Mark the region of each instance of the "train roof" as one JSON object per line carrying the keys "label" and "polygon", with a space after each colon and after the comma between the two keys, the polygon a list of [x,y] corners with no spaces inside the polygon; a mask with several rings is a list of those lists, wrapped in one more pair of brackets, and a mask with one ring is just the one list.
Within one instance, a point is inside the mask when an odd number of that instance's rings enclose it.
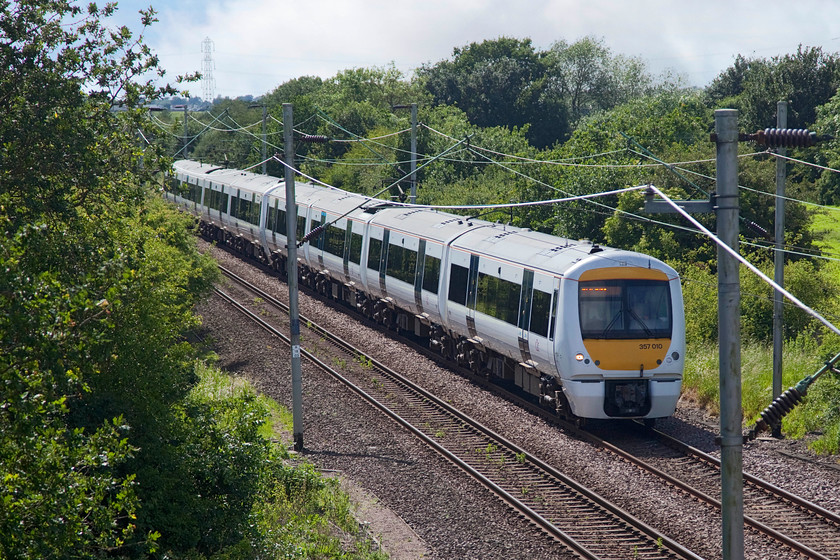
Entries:
{"label": "train roof", "polygon": [[[612,266],[653,267],[667,271],[669,276],[676,277],[676,273],[666,264],[648,255],[598,245],[585,240],[573,240],[504,224],[494,223],[422,207],[399,205],[330,187],[321,186],[310,183],[296,182],[296,197],[299,205],[311,205],[337,217],[347,214],[350,219],[369,221],[373,225],[404,233],[442,244],[449,244],[458,249],[495,258],[552,274],[565,276],[580,263],[586,262],[587,268]],[[210,182],[249,190],[263,195],[284,185],[285,181],[275,177],[210,165],[188,160],[181,160],[174,163],[176,177],[183,178],[186,174],[204,176],[207,182],[201,186],[209,186]]]}

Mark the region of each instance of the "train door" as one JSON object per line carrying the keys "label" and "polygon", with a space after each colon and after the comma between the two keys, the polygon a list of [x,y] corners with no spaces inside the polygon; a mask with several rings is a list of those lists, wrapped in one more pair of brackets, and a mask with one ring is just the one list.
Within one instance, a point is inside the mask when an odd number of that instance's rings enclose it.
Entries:
{"label": "train door", "polygon": [[[314,239],[311,242],[316,250],[315,253],[317,255],[318,269],[325,269],[324,258],[324,246],[325,236],[323,232]],[[314,206],[313,209],[313,224],[310,225],[310,230],[314,229],[317,227],[325,227],[327,220],[327,216],[325,211],[320,211],[320,220],[317,226],[314,223]]]}
{"label": "train door", "polygon": [[478,334],[475,323],[476,303],[478,272],[479,259],[478,255],[470,255],[469,278],[467,296],[467,303],[466,326],[470,337],[476,337]]}
{"label": "train door", "polygon": [[415,272],[413,280],[414,300],[417,311],[417,313],[422,315],[424,311],[422,299],[422,293],[424,270],[426,247],[426,239],[420,239],[418,245],[415,264]]}
{"label": "train door", "polygon": [[518,321],[518,343],[523,362],[527,363],[531,361],[529,342],[529,330],[531,314],[531,304],[533,293],[534,271],[526,269],[523,272],[522,288],[520,294],[520,299]]}
{"label": "train door", "polygon": [[366,224],[362,222],[348,219],[346,231],[346,258],[345,256],[346,269],[350,281],[359,283],[359,287],[363,287],[362,278],[362,272],[364,267],[362,265],[362,254],[364,235]]}
{"label": "train door", "polygon": [[456,250],[451,250],[449,256],[448,288],[446,308],[446,315],[449,326],[460,333],[474,338],[477,334],[475,322],[476,294],[479,256]]}
{"label": "train door", "polygon": [[553,342],[556,317],[557,298],[559,291],[559,278],[537,274],[533,277],[530,301],[530,314],[527,332],[528,350],[533,361],[539,363],[541,370],[546,371],[545,364],[554,364]]}
{"label": "train door", "polygon": [[389,231],[369,224],[367,234],[367,242],[363,247],[363,251],[361,257],[364,264],[362,268],[362,277],[364,286],[366,291],[371,294],[378,297],[386,297],[385,286],[385,272],[383,264],[387,256],[387,247],[389,240]]}

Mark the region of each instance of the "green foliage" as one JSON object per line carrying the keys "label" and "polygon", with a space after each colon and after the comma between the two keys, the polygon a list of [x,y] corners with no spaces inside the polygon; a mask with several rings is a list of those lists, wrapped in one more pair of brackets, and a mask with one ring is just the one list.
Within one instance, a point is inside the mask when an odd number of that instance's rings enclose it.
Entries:
{"label": "green foliage", "polygon": [[[540,56],[535,52],[530,39],[521,40],[503,37],[498,39],[471,44],[462,48],[453,49],[453,61],[442,61],[432,66],[421,67],[417,72],[425,86],[434,98],[435,104],[456,106],[465,112],[471,122],[480,127],[501,126],[511,128],[520,127],[529,122],[535,122],[530,113],[535,104],[526,101],[539,103],[540,99],[534,90],[544,71],[541,65]],[[554,114],[548,119],[562,119],[562,115]]]}
{"label": "green foliage", "polygon": [[[790,437],[799,438],[810,436],[809,446],[816,452],[835,454],[840,450],[840,414],[837,407],[837,393],[840,388],[840,380],[836,375],[826,374],[809,388],[805,399],[783,419],[783,432]],[[764,343],[745,342],[741,347],[742,376],[743,424],[745,428],[753,425],[762,411],[772,401],[772,349]],[[719,414],[719,384],[718,351],[716,343],[693,343],[689,346],[683,385],[684,395],[715,414]],[[803,335],[785,344],[784,352],[783,391],[794,386],[801,380],[817,371],[827,357],[814,339],[807,335]]]}
{"label": "green foliage", "polygon": [[[126,28],[110,33],[101,20],[114,12],[114,6],[81,8],[69,2],[5,3],[0,9],[0,63],[6,71],[0,77],[0,98],[5,108],[0,116],[0,217],[4,239],[0,253],[0,428],[0,556],[9,558],[80,557],[92,558],[154,550],[157,532],[137,529],[136,517],[140,507],[134,473],[124,469],[138,450],[129,440],[133,429],[120,411],[85,424],[74,422],[74,416],[91,393],[91,380],[106,366],[100,361],[119,329],[113,317],[122,306],[123,284],[133,274],[126,254],[135,249],[122,243],[146,193],[139,183],[149,179],[159,166],[151,149],[142,168],[135,142],[136,129],[143,128],[139,101],[175,91],[135,80],[156,67],[156,60]],[[144,26],[153,22],[153,11],[142,13]],[[126,110],[111,111],[116,104]]]}
{"label": "green foliage", "polygon": [[718,337],[717,330],[718,309],[717,298],[717,277],[710,271],[708,266],[703,264],[687,264],[673,263],[677,265],[681,278],[686,321],[686,338],[689,343],[696,342],[716,342]]}
{"label": "green foliage", "polygon": [[663,83],[656,87],[642,60],[613,54],[603,41],[592,37],[586,37],[572,44],[559,40],[547,51],[535,51],[530,39],[522,40],[503,37],[454,49],[452,59],[421,67],[416,73],[437,104],[456,106],[465,112],[471,123],[481,127],[525,128],[528,140],[537,148],[545,148],[567,139],[582,118],[600,111],[607,110],[658,89],[671,89]]}
{"label": "green foliage", "polygon": [[[704,265],[675,263],[681,275],[686,316],[686,335],[689,342],[712,342],[717,340],[717,277]],[[743,338],[765,344],[771,343],[773,338],[773,289],[745,266],[740,268],[741,295],[741,333]],[[802,260],[787,263],[785,267],[785,288],[808,306],[818,309],[830,309],[840,294],[840,282],[826,271],[819,271],[811,261]],[[823,326],[803,311],[792,305],[787,305],[784,314],[784,339],[792,341],[803,335],[823,341]],[[773,277],[772,264],[768,263],[762,267],[764,274]]]}
{"label": "green foliage", "polygon": [[248,383],[240,379],[235,380],[215,368],[200,364],[197,368],[198,383],[193,387],[187,400],[188,408],[201,413],[197,416],[207,430],[190,430],[197,438],[184,448],[188,450],[187,463],[204,476],[192,477],[203,486],[177,491],[175,495],[197,492],[205,507],[195,509],[202,517],[188,522],[207,539],[226,540],[212,552],[188,557],[232,560],[275,557],[292,558],[339,558],[380,559],[385,557],[372,549],[372,543],[362,534],[353,514],[349,498],[340,488],[337,480],[323,477],[308,463],[292,463],[284,447],[270,444],[268,438],[278,436],[274,429],[283,429],[266,421],[270,410],[283,417],[290,414],[265,396],[258,396]]}
{"label": "green foliage", "polygon": [[[822,134],[827,134],[833,136],[833,140],[821,144],[819,152],[815,155],[818,159],[818,163],[834,169],[840,168],[840,127],[840,94],[836,94],[829,101],[817,109],[818,120],[817,118],[816,129]],[[840,204],[840,178],[838,173],[827,170],[822,172],[817,181],[819,203],[836,205]]]}
{"label": "green foliage", "polygon": [[[701,103],[699,95],[664,93],[637,98],[613,109],[584,119],[566,143],[548,153],[548,159],[569,163],[546,173],[546,181],[565,193],[586,194],[649,183],[653,183],[662,188],[676,188],[675,194],[678,199],[700,190],[661,168],[640,167],[652,161],[639,151],[641,146],[659,158],[683,157],[686,152],[703,160],[713,148],[709,145],[707,131],[710,113]],[[619,207],[624,211],[638,215],[642,200],[638,194],[629,194],[622,197],[605,197],[593,202],[579,202],[566,204],[556,209],[551,230],[556,234],[572,238],[587,238],[624,248],[631,248],[637,244],[655,246],[656,242],[642,241],[643,232],[652,235],[654,240],[665,235],[654,225],[628,222],[628,216],[619,212],[604,225],[604,214],[613,214],[612,208]],[[673,217],[653,216],[657,221],[674,222],[680,221]],[[702,251],[703,241],[696,237],[693,241],[695,251]],[[688,236],[678,234],[681,242],[688,241]],[[593,154],[604,154],[597,158],[589,159]]]}
{"label": "green foliage", "polygon": [[740,110],[741,129],[752,131],[776,126],[776,105],[779,100],[786,100],[789,104],[787,124],[789,128],[807,128],[816,121],[817,108],[827,102],[835,95],[840,84],[840,58],[835,54],[824,53],[821,47],[804,47],[800,45],[796,53],[765,59],[747,59],[739,55],[733,65],[714,80],[707,90],[710,104],[717,107],[726,105]]}

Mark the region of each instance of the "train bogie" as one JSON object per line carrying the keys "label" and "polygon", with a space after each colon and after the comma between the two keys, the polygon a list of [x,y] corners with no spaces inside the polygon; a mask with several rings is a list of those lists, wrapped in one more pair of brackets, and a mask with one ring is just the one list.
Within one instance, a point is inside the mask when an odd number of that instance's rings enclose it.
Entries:
{"label": "train bogie", "polygon": [[[306,239],[299,252],[302,283],[393,329],[425,339],[431,349],[482,376],[516,385],[522,392],[560,412],[583,418],[657,418],[672,415],[679,397],[685,352],[684,321],[679,279],[675,271],[653,257],[421,208],[395,205],[330,188],[296,183],[296,240]],[[201,218],[201,231],[284,272],[287,253],[287,226],[285,184],[274,178],[182,161],[178,163],[168,197]]]}

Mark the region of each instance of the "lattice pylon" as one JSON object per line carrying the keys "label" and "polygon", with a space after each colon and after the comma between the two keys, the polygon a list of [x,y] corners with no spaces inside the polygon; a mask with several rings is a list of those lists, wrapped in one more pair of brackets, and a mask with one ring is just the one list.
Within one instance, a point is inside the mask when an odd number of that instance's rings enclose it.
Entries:
{"label": "lattice pylon", "polygon": [[202,43],[202,51],[203,55],[202,68],[202,97],[205,102],[212,103],[215,96],[215,80],[213,73],[215,67],[212,54],[214,50],[214,42],[207,36]]}

